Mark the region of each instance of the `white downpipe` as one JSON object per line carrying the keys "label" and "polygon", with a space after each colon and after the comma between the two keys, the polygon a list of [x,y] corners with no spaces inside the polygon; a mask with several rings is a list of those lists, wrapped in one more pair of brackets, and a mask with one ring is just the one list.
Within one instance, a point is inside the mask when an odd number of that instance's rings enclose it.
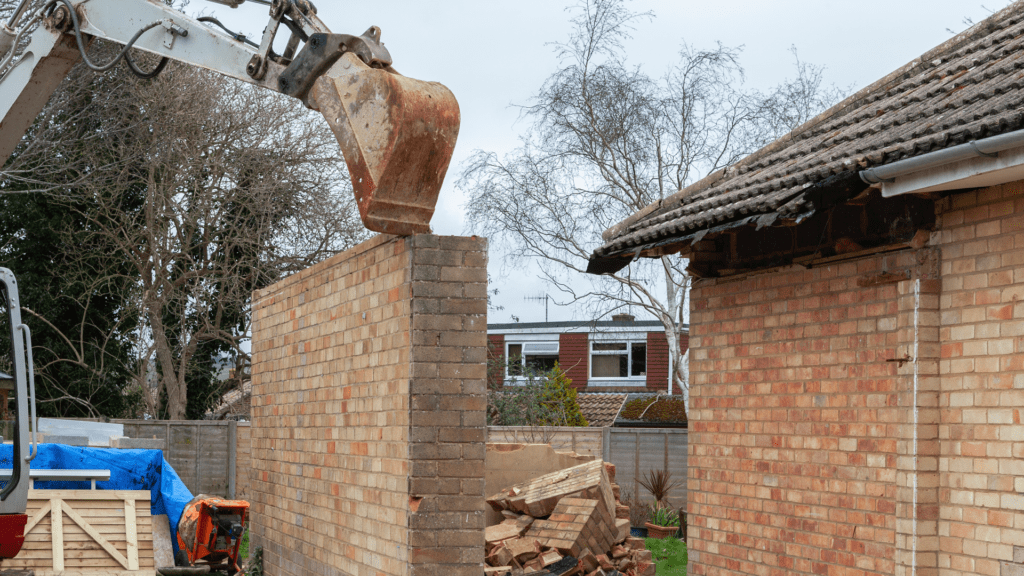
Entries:
{"label": "white downpipe", "polygon": [[913,478],[912,515],[912,555],[911,574],[916,576],[916,557],[918,541],[918,471],[919,467],[918,444],[918,431],[919,413],[918,404],[919,366],[920,320],[919,316],[921,301],[921,280],[917,279],[915,283],[914,334],[914,349],[912,362],[914,363],[913,386],[913,447],[912,445],[914,463]]}

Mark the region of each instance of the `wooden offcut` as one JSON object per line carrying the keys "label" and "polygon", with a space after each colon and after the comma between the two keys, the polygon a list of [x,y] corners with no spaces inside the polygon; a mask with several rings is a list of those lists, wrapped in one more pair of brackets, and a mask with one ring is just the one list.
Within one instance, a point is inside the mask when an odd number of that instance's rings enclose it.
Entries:
{"label": "wooden offcut", "polygon": [[3,561],[0,568],[34,570],[36,576],[155,576],[150,495],[150,491],[34,490],[29,490],[28,514],[29,518],[25,531],[25,544],[17,558]]}

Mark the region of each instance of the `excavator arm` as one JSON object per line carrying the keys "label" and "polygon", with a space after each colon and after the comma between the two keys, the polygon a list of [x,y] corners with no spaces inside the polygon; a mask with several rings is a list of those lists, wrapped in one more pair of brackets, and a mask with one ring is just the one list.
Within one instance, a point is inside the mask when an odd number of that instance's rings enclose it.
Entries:
{"label": "excavator arm", "polygon": [[[213,18],[201,19],[222,27],[218,30],[171,8],[159,0],[48,0],[41,10],[28,14],[25,0],[7,25],[0,28],[0,71],[14,63],[0,81],[0,158],[8,157],[70,69],[83,58],[93,70],[109,69],[106,64],[89,61],[86,49],[95,37],[126,45],[120,57],[143,78],[158,73],[167,59],[184,62],[290,96],[323,114],[341,146],[364,225],[372,231],[402,235],[430,232],[429,224],[455,146],[460,120],[458,104],[451,92],[440,84],[403,77],[392,68],[391,56],[380,41],[380,30],[374,26],[359,36],[332,33],[317,16],[317,10],[309,0],[272,0],[268,25],[259,45],[227,30]],[[146,51],[164,59],[155,71],[141,71],[131,58],[131,50]],[[283,55],[273,52],[274,41],[282,29],[290,35]],[[27,36],[31,42],[15,61],[13,47]],[[246,0],[211,0],[234,8]]]}

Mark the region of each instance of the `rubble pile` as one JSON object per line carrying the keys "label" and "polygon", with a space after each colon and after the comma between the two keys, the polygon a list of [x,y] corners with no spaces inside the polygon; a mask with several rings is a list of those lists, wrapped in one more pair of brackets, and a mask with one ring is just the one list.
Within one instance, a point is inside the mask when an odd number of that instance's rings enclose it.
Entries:
{"label": "rubble pile", "polygon": [[516,576],[547,573],[560,576],[655,576],[655,565],[643,539],[629,537],[629,508],[619,501],[619,488],[615,481],[615,465],[598,460],[535,478],[527,482],[510,487],[487,499],[488,504],[506,518],[501,523],[486,528],[486,576]]}

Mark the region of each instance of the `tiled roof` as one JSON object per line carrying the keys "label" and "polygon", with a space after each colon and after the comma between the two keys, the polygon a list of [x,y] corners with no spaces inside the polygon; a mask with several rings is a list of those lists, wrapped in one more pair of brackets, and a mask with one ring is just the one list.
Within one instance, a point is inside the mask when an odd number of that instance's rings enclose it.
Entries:
{"label": "tiled roof", "polygon": [[205,415],[206,419],[221,419],[228,416],[241,417],[249,417],[251,412],[251,392],[252,388],[251,381],[245,381],[241,389],[235,388],[229,391],[223,395],[219,404]]}
{"label": "tiled roof", "polygon": [[582,413],[591,427],[604,427],[611,426],[626,398],[626,394],[578,393],[577,398]]}
{"label": "tiled roof", "polygon": [[744,160],[640,211],[604,233],[605,244],[596,251],[590,265],[608,257],[631,256],[640,250],[701,237],[703,232],[740,223],[763,226],[809,214],[821,195],[859,179],[858,171],[968,142],[1024,128],[1024,3],[1020,0],[846,100]]}

